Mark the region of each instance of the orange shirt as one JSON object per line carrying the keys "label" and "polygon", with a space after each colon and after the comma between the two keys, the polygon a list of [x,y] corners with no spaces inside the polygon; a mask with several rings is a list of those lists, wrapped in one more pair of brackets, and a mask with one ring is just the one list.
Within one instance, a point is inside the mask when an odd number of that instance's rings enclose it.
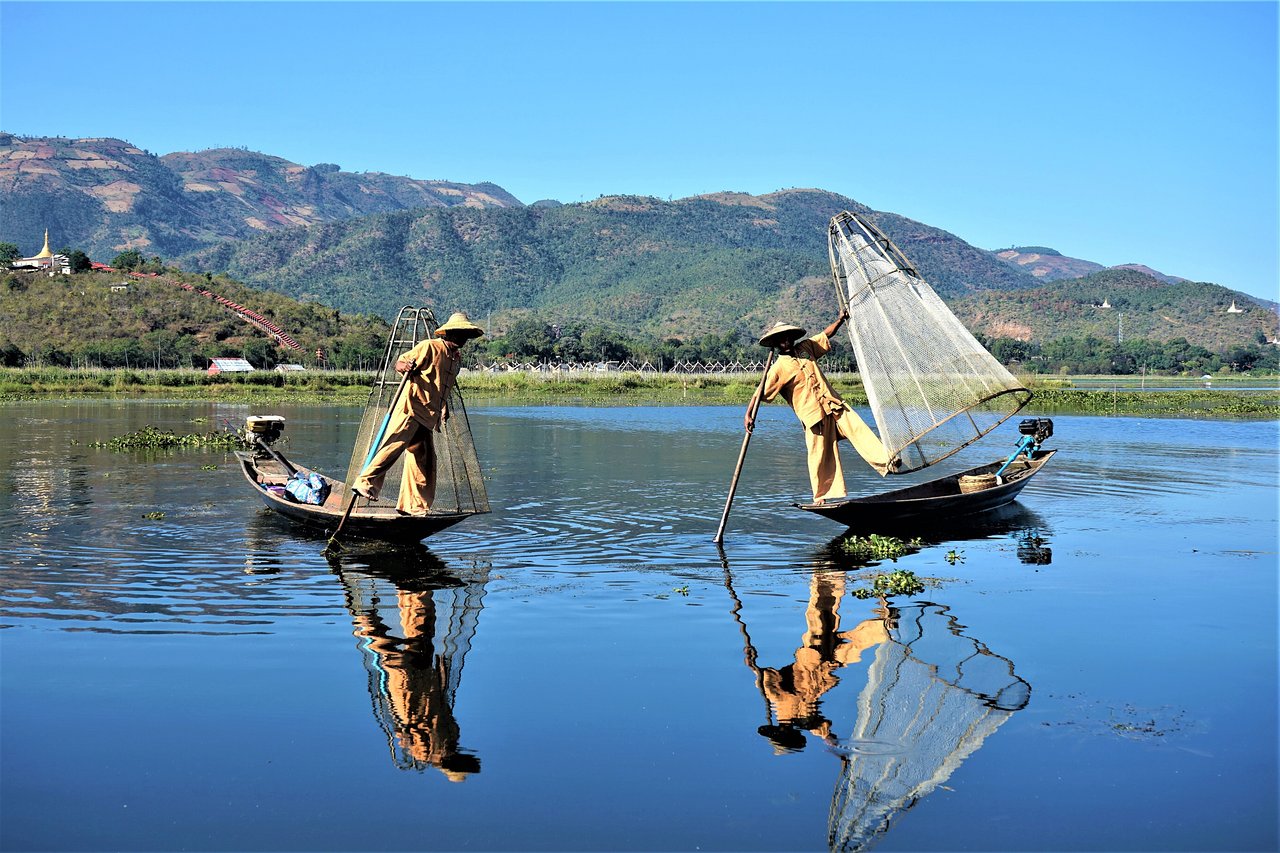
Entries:
{"label": "orange shirt", "polygon": [[763,400],[767,402],[781,394],[806,428],[811,428],[828,414],[837,413],[847,408],[847,404],[831,387],[816,363],[817,359],[829,352],[832,347],[828,338],[823,332],[810,338],[796,343],[792,355],[779,354],[770,369],[764,389]]}
{"label": "orange shirt", "polygon": [[448,417],[447,398],[454,386],[461,364],[460,348],[440,338],[431,338],[421,342],[408,352],[400,356],[400,360],[412,360],[417,366],[417,371],[406,387],[400,412],[408,415],[429,429],[439,430],[442,423]]}

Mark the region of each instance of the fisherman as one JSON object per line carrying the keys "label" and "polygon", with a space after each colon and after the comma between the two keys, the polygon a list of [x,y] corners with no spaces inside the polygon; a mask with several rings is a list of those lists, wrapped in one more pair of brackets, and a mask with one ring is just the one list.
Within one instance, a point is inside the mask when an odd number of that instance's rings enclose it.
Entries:
{"label": "fisherman", "polygon": [[743,423],[748,433],[754,429],[753,413],[763,389],[762,401],[769,402],[780,394],[790,405],[805,429],[809,471],[815,505],[847,495],[836,443],[840,438],[848,439],[860,456],[883,476],[895,468],[899,460],[890,460],[887,451],[879,438],[829,384],[816,362],[831,349],[830,339],[850,316],[846,307],[835,321],[822,332],[805,340],[805,329],[781,321],[768,328],[758,342],[761,346],[777,349],[778,355],[768,373],[762,389],[758,388],[747,408]]}
{"label": "fisherman", "polygon": [[428,514],[435,497],[436,485],[436,458],[432,433],[440,430],[449,417],[447,399],[455,384],[461,364],[461,348],[468,341],[482,336],[484,332],[463,313],[457,312],[435,331],[436,338],[426,339],[398,358],[394,369],[410,376],[399,401],[395,402],[382,446],[354,482],[353,489],[359,496],[371,501],[377,499],[387,473],[400,456],[407,451],[396,509],[402,514],[418,516]]}

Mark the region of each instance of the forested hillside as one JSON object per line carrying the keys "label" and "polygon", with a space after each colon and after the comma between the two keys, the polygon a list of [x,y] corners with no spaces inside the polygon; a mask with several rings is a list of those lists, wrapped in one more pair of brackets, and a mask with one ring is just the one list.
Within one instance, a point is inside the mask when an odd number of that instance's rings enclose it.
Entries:
{"label": "forested hillside", "polygon": [[[669,201],[646,197],[607,197],[585,204],[505,209],[435,209],[391,214],[309,228],[285,230],[195,253],[179,260],[184,268],[222,271],[251,284],[349,310],[391,316],[400,305],[424,302],[445,311],[462,309],[500,324],[531,310],[553,321],[592,320],[658,335],[685,336],[736,329],[748,334],[783,316],[811,325],[828,322],[835,306],[830,280],[826,230],[829,219],[842,210],[870,211],[852,199],[819,190],[789,190],[762,196],[726,193]],[[956,295],[980,289],[1010,290],[1036,285],[1036,280],[948,233],[893,214],[872,214],[943,295]]]}
{"label": "forested hillside", "polygon": [[[269,368],[282,361],[316,365],[315,350],[323,349],[328,364],[337,367],[365,367],[382,358],[388,328],[380,318],[343,314],[325,306],[301,303],[283,295],[252,289],[220,276],[189,275],[168,271],[160,277],[131,277],[118,272],[93,272],[51,277],[35,273],[0,273],[0,364],[19,367],[24,364],[156,367],[208,367],[210,357],[237,356],[248,358],[256,367]],[[302,348],[294,350],[278,346],[272,336],[254,326],[201,289],[243,306],[280,328]]]}
{"label": "forested hillside", "polygon": [[[1166,284],[1134,270],[1116,268],[1095,273],[1084,278],[1057,282],[1029,290],[997,293],[972,293],[951,301],[952,309],[971,330],[991,337],[1043,342],[1066,337],[1093,337],[1106,340],[1143,338],[1156,341],[1186,340],[1215,352],[1256,339],[1260,333],[1266,341],[1277,338],[1277,314],[1240,294],[1214,284],[1185,282]],[[1240,313],[1229,313],[1233,301]]]}

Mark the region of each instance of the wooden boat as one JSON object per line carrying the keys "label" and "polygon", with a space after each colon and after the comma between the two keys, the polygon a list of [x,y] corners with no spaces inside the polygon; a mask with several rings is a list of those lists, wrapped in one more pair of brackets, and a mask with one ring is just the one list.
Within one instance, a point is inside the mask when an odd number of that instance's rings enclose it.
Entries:
{"label": "wooden boat", "polygon": [[[980,440],[1024,408],[1034,396],[961,323],[893,242],[868,218],[846,211],[832,218],[829,227],[829,253],[838,302],[843,311],[868,403],[894,475],[926,469]],[[854,528],[879,532],[912,524],[936,527],[1010,504],[1057,450],[1043,450],[1040,445],[1054,434],[1049,418],[1032,418],[1021,421],[1016,451],[1007,458],[934,480],[878,494],[795,506]]]}
{"label": "wooden boat", "polygon": [[[331,534],[338,527],[349,497],[344,482],[319,475],[329,487],[328,495],[322,504],[306,504],[293,499],[283,488],[296,471],[305,474],[315,473],[309,469],[292,463],[276,450],[235,451],[244,475],[266,507],[285,517]],[[469,517],[472,513],[430,513],[424,516],[401,515],[392,505],[361,505],[365,502],[358,499],[343,529],[343,535],[401,543],[418,542]]]}
{"label": "wooden boat", "polygon": [[[244,432],[250,450],[236,452],[243,474],[263,503],[281,516],[331,534],[329,545],[340,535],[397,543],[414,543],[474,515],[490,512],[462,395],[456,386],[449,391],[446,407],[450,415],[433,437],[436,471],[435,503],[426,515],[405,515],[396,510],[403,459],[397,459],[385,478],[380,500],[370,501],[357,497],[354,501],[345,483],[354,481],[382,445],[392,413],[409,378],[396,369],[402,355],[433,336],[438,326],[430,309],[402,307],[388,337],[381,368],[374,378],[343,480],[333,479],[289,461],[271,446],[284,432],[284,418],[276,415],[248,416]],[[314,484],[294,481],[298,475],[318,478]]]}
{"label": "wooden boat", "polygon": [[[852,528],[874,530],[878,532],[909,522],[926,522],[933,525],[989,511],[1011,503],[1036,474],[1058,450],[1038,450],[1009,462],[1000,460],[941,478],[880,494],[830,501],[819,504],[794,504],[799,508],[833,520]],[[976,491],[962,492],[960,478],[993,474],[1007,464],[996,485]]]}

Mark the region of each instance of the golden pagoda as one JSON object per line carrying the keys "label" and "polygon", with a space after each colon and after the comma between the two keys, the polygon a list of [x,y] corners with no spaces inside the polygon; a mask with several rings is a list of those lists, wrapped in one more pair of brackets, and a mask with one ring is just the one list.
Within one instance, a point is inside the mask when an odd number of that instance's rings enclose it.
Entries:
{"label": "golden pagoda", "polygon": [[44,245],[42,250],[38,254],[34,256],[35,259],[52,258],[53,254],[50,249],[49,242],[48,230],[46,227],[44,238]]}
{"label": "golden pagoda", "polygon": [[50,276],[61,273],[68,276],[71,272],[69,257],[54,253],[50,250],[48,229],[46,227],[43,249],[33,257],[15,259],[11,263],[9,268],[21,270],[38,270],[47,271]]}

